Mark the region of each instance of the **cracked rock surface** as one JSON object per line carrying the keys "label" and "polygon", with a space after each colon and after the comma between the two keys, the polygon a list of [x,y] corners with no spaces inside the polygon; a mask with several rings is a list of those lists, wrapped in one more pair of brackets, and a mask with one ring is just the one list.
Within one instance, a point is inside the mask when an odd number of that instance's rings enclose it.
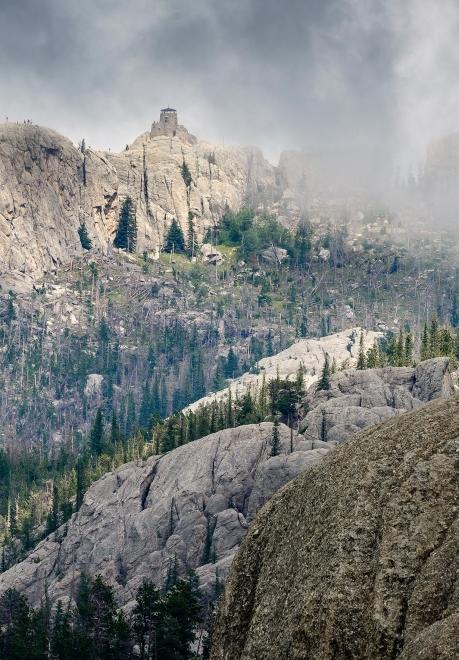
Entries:
{"label": "cracked rock surface", "polygon": [[105,476],[91,486],[78,513],[73,515],[68,524],[40,543],[26,560],[0,575],[0,593],[13,586],[27,595],[33,605],[38,605],[46,587],[52,601],[72,595],[77,585],[80,572],[85,570],[94,575],[100,573],[114,588],[118,603],[127,606],[134,598],[138,587],[147,579],[163,585],[170,565],[176,562],[178,573],[183,575],[189,568],[196,569],[204,592],[212,597],[217,580],[224,580],[233,556],[257,511],[277,489],[322,458],[328,448],[312,449],[284,425],[280,425],[281,455],[270,457],[273,424],[266,422],[221,431],[179,448],[161,457],[152,457],[142,464],[130,463]]}
{"label": "cracked rock surface", "polygon": [[260,511],[234,560],[219,613],[214,637],[213,660],[240,660],[358,659],[449,660],[456,657],[459,646],[458,521],[459,489],[458,468],[459,446],[459,397],[437,400],[364,432],[330,452],[322,462],[287,485]]}
{"label": "cracked rock surface", "polygon": [[449,368],[449,358],[434,358],[420,363],[415,367],[387,367],[378,369],[358,370],[349,370],[337,373],[330,379],[330,389],[320,391],[313,385],[308,391],[303,403],[303,411],[309,411],[301,421],[299,429],[308,440],[317,441],[325,434],[327,442],[342,442],[364,429],[386,421],[403,412],[414,409],[435,398],[451,396],[455,391]]}

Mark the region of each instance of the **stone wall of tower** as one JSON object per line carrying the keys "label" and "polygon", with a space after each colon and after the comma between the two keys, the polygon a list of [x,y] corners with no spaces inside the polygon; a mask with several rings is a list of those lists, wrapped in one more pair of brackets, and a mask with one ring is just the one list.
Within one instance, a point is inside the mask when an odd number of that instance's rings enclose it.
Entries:
{"label": "stone wall of tower", "polygon": [[152,138],[160,136],[177,137],[180,139],[192,144],[196,142],[196,138],[188,132],[184,126],[178,124],[177,111],[170,109],[161,110],[159,121],[153,122],[150,133],[150,137]]}

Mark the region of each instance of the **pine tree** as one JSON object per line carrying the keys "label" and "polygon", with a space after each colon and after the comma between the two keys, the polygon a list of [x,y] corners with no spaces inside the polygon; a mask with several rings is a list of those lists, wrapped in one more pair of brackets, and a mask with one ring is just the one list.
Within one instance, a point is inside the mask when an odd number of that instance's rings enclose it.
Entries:
{"label": "pine tree", "polygon": [[326,413],[325,409],[322,409],[321,424],[320,434],[320,438],[322,442],[327,442],[327,428],[326,417]]}
{"label": "pine tree", "polygon": [[154,658],[156,654],[156,646],[159,629],[163,613],[163,605],[159,590],[150,582],[146,582],[138,588],[136,599],[136,604],[132,613],[132,622],[134,638],[139,648],[140,656],[141,660],[146,660],[150,658]]}
{"label": "pine tree", "polygon": [[431,320],[429,338],[429,354],[431,358],[439,356],[439,341],[438,322],[437,317],[434,315]]}
{"label": "pine tree", "polygon": [[173,218],[172,222],[167,234],[166,239],[164,246],[164,251],[168,253],[185,253],[185,241],[182,229],[181,227],[175,218]]}
{"label": "pine tree", "polygon": [[191,173],[189,168],[185,160],[184,159],[180,168],[181,170],[182,177],[186,186],[189,190],[193,181]]}
{"label": "pine tree", "polygon": [[364,370],[366,367],[366,360],[364,348],[363,332],[361,332],[360,336],[359,345],[359,349],[357,365],[357,370]]}
{"label": "pine tree", "polygon": [[213,387],[214,391],[218,391],[224,388],[226,383],[225,370],[225,364],[226,362],[224,357],[220,356],[217,360],[216,370],[215,371],[213,381]]}
{"label": "pine tree", "polygon": [[298,269],[304,269],[307,267],[310,256],[311,248],[311,240],[312,230],[309,222],[303,219],[300,222],[296,230],[294,238],[294,248]]}
{"label": "pine tree", "polygon": [[257,408],[259,416],[263,421],[268,411],[268,406],[267,391],[265,374],[263,373],[261,386],[259,391],[257,404]]}
{"label": "pine tree", "polygon": [[11,289],[8,293],[8,299],[6,315],[6,321],[7,325],[11,325],[12,321],[16,320],[16,312],[14,303],[16,296],[14,292]]}
{"label": "pine tree", "polygon": [[26,598],[15,589],[11,588],[4,593],[0,599],[0,657],[5,659],[18,660],[29,657],[30,651],[30,610]]}
{"label": "pine tree", "polygon": [[399,328],[399,333],[396,345],[395,358],[395,366],[403,366],[404,362],[404,335],[402,327]]}
{"label": "pine tree", "polygon": [[187,253],[190,258],[194,257],[196,253],[197,245],[197,241],[193,218],[193,215],[190,211],[188,214],[188,220],[187,243]]}
{"label": "pine tree", "polygon": [[58,528],[59,524],[59,510],[60,506],[59,491],[55,481],[53,485],[53,490],[52,507],[47,519],[46,532],[47,534],[51,534],[53,532]]}
{"label": "pine tree", "polygon": [[130,438],[135,432],[137,428],[136,417],[136,408],[134,398],[132,391],[129,391],[127,399],[125,426],[124,433],[126,438]]}
{"label": "pine tree", "polygon": [[454,351],[454,344],[453,337],[449,328],[444,327],[439,330],[438,352],[440,356],[445,356],[447,357],[453,355]]}
{"label": "pine tree", "polygon": [[229,389],[229,393],[227,403],[227,411],[226,418],[227,428],[233,428],[234,426],[234,412],[231,389]]}
{"label": "pine tree", "polygon": [[304,393],[304,371],[303,364],[301,363],[296,375],[295,386],[299,397],[301,397]]}
{"label": "pine tree", "polygon": [[238,360],[237,356],[232,347],[231,346],[227,356],[225,367],[225,374],[226,378],[235,378],[238,372]]}
{"label": "pine tree", "polygon": [[390,366],[397,366],[398,354],[398,345],[395,337],[392,333],[388,340],[387,347],[387,354],[388,362]]}
{"label": "pine tree", "polygon": [[166,423],[165,432],[162,439],[161,446],[161,452],[163,453],[173,450],[177,445],[177,441],[178,421],[176,415],[171,415],[168,419]]}
{"label": "pine tree", "polygon": [[271,456],[278,456],[280,449],[280,441],[279,422],[277,418],[274,418],[273,429],[271,443]]}
{"label": "pine tree", "polygon": [[430,357],[429,342],[427,323],[425,323],[424,326],[421,341],[420,357],[421,361],[427,360]]}
{"label": "pine tree", "polygon": [[376,340],[373,345],[367,352],[366,356],[366,360],[367,368],[370,369],[377,368],[379,365],[379,349]]}
{"label": "pine tree", "polygon": [[192,646],[195,640],[197,625],[201,620],[200,615],[199,594],[193,578],[188,580],[176,580],[175,586],[169,590],[164,599],[164,618],[163,623],[160,627],[157,643],[158,658],[168,658],[186,659],[192,657]]}
{"label": "pine tree", "polygon": [[79,457],[76,464],[76,491],[75,510],[78,511],[81,506],[87,488],[86,463],[83,457]]}
{"label": "pine tree", "polygon": [[81,247],[85,250],[91,250],[92,248],[92,242],[89,236],[85,222],[82,222],[78,229],[78,234],[80,239]]}
{"label": "pine tree", "polygon": [[414,349],[412,332],[408,332],[405,339],[404,354],[404,366],[411,366],[413,363],[413,351]]}
{"label": "pine tree", "polygon": [[318,390],[330,390],[330,369],[329,356],[327,352],[325,355],[325,359],[323,368],[320,379],[319,379],[317,387]]}
{"label": "pine tree", "polygon": [[92,455],[98,456],[102,453],[104,444],[104,440],[103,421],[102,412],[100,408],[98,408],[90,434],[90,447]]}
{"label": "pine tree", "polygon": [[129,252],[135,252],[137,240],[137,226],[135,205],[131,197],[127,196],[124,200],[121,208],[116,235],[114,242],[115,247],[126,250]]}
{"label": "pine tree", "polygon": [[52,657],[60,660],[66,658],[74,658],[74,652],[75,640],[72,629],[72,619],[70,605],[65,610],[59,599],[55,613],[51,633],[51,649]]}

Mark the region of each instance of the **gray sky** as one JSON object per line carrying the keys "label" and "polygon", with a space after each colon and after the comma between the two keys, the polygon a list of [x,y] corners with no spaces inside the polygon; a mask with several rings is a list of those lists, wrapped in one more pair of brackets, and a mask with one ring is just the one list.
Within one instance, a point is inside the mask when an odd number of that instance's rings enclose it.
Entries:
{"label": "gray sky", "polygon": [[459,3],[455,0],[239,0],[13,0],[0,0],[0,114],[14,120],[26,118],[54,128],[78,142],[83,136],[92,147],[119,149],[147,129],[165,104],[178,108],[180,121],[200,138],[226,143],[259,145],[273,161],[281,149],[293,147],[341,152],[350,148],[385,155],[392,151],[405,163],[418,161],[428,140],[459,128]]}

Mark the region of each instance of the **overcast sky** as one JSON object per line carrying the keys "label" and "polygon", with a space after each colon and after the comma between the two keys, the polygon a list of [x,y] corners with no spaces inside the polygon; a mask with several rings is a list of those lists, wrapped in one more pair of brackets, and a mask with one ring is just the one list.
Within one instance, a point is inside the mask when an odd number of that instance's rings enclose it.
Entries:
{"label": "overcast sky", "polygon": [[0,114],[16,121],[28,118],[61,131],[77,143],[83,136],[92,147],[119,149],[149,127],[163,105],[177,107],[180,121],[198,137],[226,143],[259,145],[273,161],[281,149],[297,147],[313,150],[380,149],[382,145],[406,162],[419,160],[427,140],[459,128],[459,2],[451,0],[250,0],[0,0]]}

